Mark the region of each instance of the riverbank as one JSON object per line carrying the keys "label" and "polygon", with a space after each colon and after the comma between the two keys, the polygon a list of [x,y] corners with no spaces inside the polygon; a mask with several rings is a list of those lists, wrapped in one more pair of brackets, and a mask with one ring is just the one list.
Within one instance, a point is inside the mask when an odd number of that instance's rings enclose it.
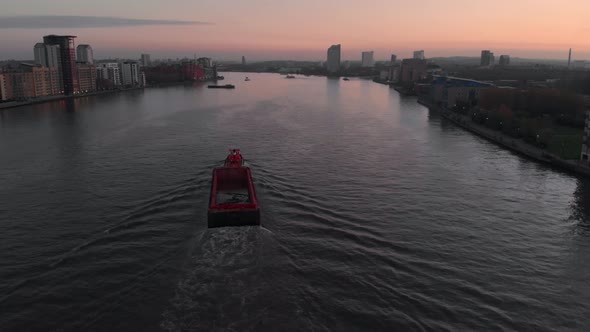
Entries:
{"label": "riverbank", "polygon": [[396,91],[402,95],[405,96],[416,96],[416,94],[414,92],[407,88],[400,85],[392,85],[395,91]]}
{"label": "riverbank", "polygon": [[144,87],[135,87],[133,88],[120,89],[114,90],[110,90],[98,91],[89,93],[74,95],[62,95],[50,96],[23,101],[8,102],[4,103],[0,103],[0,110],[8,109],[12,108],[16,108],[29,105],[38,104],[54,101],[70,99],[74,99],[92,96],[103,95],[137,90],[144,89]]}
{"label": "riverbank", "polygon": [[418,103],[432,110],[438,111],[442,117],[467,130],[475,134],[512,151],[542,163],[547,164],[565,171],[583,175],[590,176],[590,167],[584,165],[577,160],[567,160],[562,158],[543,149],[537,147],[525,142],[521,139],[517,139],[496,131],[474,123],[470,117],[455,113],[424,100],[418,99]]}

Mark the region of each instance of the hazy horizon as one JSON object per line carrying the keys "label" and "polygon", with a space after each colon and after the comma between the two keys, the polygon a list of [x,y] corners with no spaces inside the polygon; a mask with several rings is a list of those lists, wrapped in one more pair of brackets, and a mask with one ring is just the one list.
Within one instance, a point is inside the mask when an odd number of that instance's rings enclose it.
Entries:
{"label": "hazy horizon", "polygon": [[425,0],[419,3],[378,0],[360,2],[352,0],[316,2],[305,0],[280,3],[264,0],[235,3],[229,0],[204,0],[196,3],[179,0],[170,0],[165,3],[142,3],[138,5],[128,0],[106,0],[81,4],[72,0],[58,0],[42,4],[34,0],[24,0],[17,3],[5,4],[0,19],[0,41],[3,45],[0,60],[32,58],[34,44],[41,41],[43,36],[49,34],[73,34],[78,36],[76,44],[91,44],[96,58],[138,58],[141,53],[149,53],[154,58],[170,58],[198,56],[208,56],[225,61],[239,61],[242,55],[250,61],[277,60],[325,60],[327,48],[332,44],[342,44],[342,59],[360,59],[361,50],[374,50],[376,60],[387,59],[392,52],[400,58],[410,57],[413,50],[425,49],[426,57],[470,56],[478,57],[482,49],[491,49],[496,55],[508,54],[514,57],[534,59],[567,59],[568,48],[573,48],[573,60],[590,59],[590,27],[585,17],[590,11],[590,1],[572,0],[567,3],[551,0],[537,0],[534,7],[524,0],[499,0],[493,3],[483,3],[464,0],[439,1]]}

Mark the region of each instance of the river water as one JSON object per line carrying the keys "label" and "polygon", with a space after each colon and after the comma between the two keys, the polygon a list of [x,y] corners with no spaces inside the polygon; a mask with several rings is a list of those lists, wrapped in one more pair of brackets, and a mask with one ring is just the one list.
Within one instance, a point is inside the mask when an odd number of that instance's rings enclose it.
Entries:
{"label": "river water", "polygon": [[[385,86],[363,80],[342,81],[320,77],[285,78],[279,75],[227,73],[225,82],[237,85],[235,90],[207,89],[205,85],[174,86],[36,105],[0,112],[0,331],[297,331],[483,330],[589,330],[590,321],[590,181],[534,163],[460,129],[419,104]],[[220,164],[230,147],[240,147],[252,168],[261,207],[263,227],[206,229],[206,210],[212,168]]]}

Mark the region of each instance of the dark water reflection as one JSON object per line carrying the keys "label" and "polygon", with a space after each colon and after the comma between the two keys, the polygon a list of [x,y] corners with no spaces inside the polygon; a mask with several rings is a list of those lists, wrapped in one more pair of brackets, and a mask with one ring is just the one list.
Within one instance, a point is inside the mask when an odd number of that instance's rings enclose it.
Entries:
{"label": "dark water reflection", "polygon": [[[208,90],[204,84],[169,87],[49,103],[0,112],[0,320],[1,331],[167,331],[392,330],[586,330],[590,327],[589,246],[590,182],[529,161],[466,132],[381,84],[355,79],[348,81],[308,77],[287,80],[281,75],[249,74],[251,82],[244,82],[244,74],[226,74],[226,82],[238,85],[235,90]],[[240,146],[252,167],[263,212],[264,228],[206,230],[206,208],[211,170],[232,146]]]}

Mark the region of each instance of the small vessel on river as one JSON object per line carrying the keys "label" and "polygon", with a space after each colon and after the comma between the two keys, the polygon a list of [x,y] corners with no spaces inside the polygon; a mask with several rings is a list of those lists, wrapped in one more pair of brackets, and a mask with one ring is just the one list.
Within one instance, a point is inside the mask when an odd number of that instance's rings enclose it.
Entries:
{"label": "small vessel on river", "polygon": [[231,84],[228,84],[224,85],[208,85],[208,88],[215,89],[234,89],[235,87],[236,86]]}
{"label": "small vessel on river", "polygon": [[218,167],[213,169],[211,188],[208,212],[208,228],[235,226],[249,226],[260,225],[260,211],[251,174],[251,171],[249,167],[244,166],[244,160],[239,149],[232,149],[226,159],[223,167]]}

